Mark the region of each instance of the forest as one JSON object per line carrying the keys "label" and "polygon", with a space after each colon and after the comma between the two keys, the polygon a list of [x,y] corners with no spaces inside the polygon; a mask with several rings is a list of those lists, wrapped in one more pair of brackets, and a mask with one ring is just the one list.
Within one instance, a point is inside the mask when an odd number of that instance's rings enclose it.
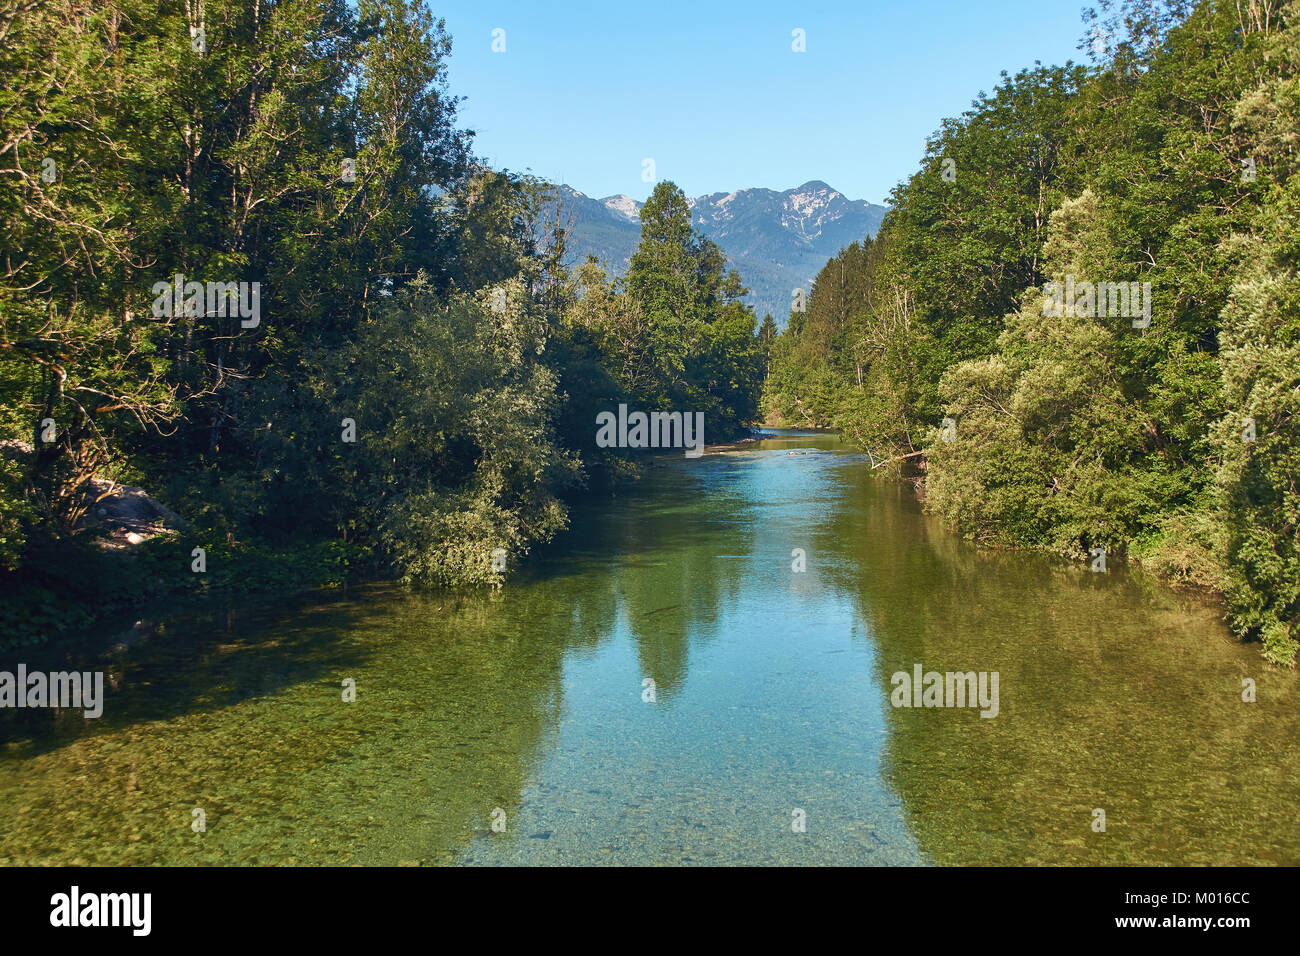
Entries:
{"label": "forest", "polygon": [[[1021,68],[939,127],[914,174],[895,188],[882,229],[831,258],[780,334],[769,315],[760,328],[720,247],[694,230],[685,194],[660,181],[642,212],[640,245],[621,279],[594,260],[570,264],[563,211],[550,183],[485,165],[458,120],[446,26],[411,0],[292,0],[264,5],[127,0],[97,5],[5,0],[0,10],[0,222],[0,645],[38,642],[160,593],[220,589],[280,590],[377,576],[435,585],[497,585],[537,545],[555,538],[575,505],[635,473],[634,456],[597,446],[595,421],[621,406],[702,413],[716,442],[755,422],[834,428],[867,451],[873,471],[913,479],[927,507],[980,544],[1138,563],[1177,583],[1222,594],[1233,630],[1260,643],[1269,662],[1292,666],[1300,641],[1300,228],[1300,6],[1267,0],[1107,0],[1085,16],[1084,63]],[[101,504],[123,486],[140,488],[169,508],[172,527],[125,550],[112,542]]]}
{"label": "forest", "polygon": [[[742,283],[717,246],[694,232],[682,190],[660,181],[643,212],[642,239],[626,278],[613,282],[594,261],[566,268],[564,219],[546,182],[484,165],[460,125],[447,74],[452,42],[443,23],[409,0],[287,0],[271,4],[137,0],[90,4],[5,0],[0,9],[0,224],[0,647],[39,642],[159,594],[212,589],[282,590],[381,576],[437,585],[498,584],[531,548],[564,528],[572,502],[627,475],[633,463],[595,445],[595,416],[622,403],[703,413],[714,441],[756,419],[764,362]],[[125,549],[112,546],[102,506],[121,486],[138,487],[167,506],[173,527]]]}
{"label": "forest", "polygon": [[[1221,593],[1235,633],[1261,642],[1267,661],[1293,666],[1300,635],[1300,233],[1300,6],[1262,0],[1138,1],[1091,10],[1081,47],[1090,63],[1028,67],[1010,75],[932,135],[919,170],[895,189],[879,234],[843,250],[820,271],[807,304],[774,342],[763,407],[770,423],[838,428],[868,451],[873,469],[913,478],[930,509],[973,540],[992,546],[1046,549],[1078,559],[1123,556],[1177,583]],[[1140,315],[1127,299],[1149,289]]]}

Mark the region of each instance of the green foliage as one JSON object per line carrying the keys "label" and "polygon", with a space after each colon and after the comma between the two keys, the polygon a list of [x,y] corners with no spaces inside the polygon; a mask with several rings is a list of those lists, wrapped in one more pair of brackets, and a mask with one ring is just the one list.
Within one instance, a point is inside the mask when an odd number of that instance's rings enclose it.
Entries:
{"label": "green foliage", "polygon": [[[1204,0],[1196,4],[1134,0],[1090,15],[1116,32],[1107,57],[1093,69],[1072,65],[1019,72],[935,134],[919,172],[894,192],[892,209],[868,253],[846,249],[819,274],[807,316],[792,322],[774,346],[764,399],[768,413],[790,422],[837,425],[884,463],[915,465],[925,476],[927,505],[972,537],[994,544],[1048,548],[1080,558],[1092,547],[1128,553],[1180,582],[1221,589],[1237,632],[1261,639],[1269,661],[1293,664],[1300,634],[1296,404],[1299,393],[1296,146],[1300,141],[1300,6],[1290,2],[1283,11]],[[1133,329],[1129,316],[1049,315],[1042,307],[1046,282],[1151,282],[1151,326]],[[1240,438],[1247,418],[1255,421],[1255,441]]]}
{"label": "green foliage", "polygon": [[[450,42],[443,25],[414,0],[289,0],[260,6],[221,0],[195,6],[139,0],[90,5],[10,4],[1,10],[0,227],[0,578],[9,640],[24,641],[77,628],[102,611],[180,589],[320,586],[360,572],[444,585],[501,583],[490,555],[504,550],[507,571],[567,524],[562,495],[582,486],[583,465],[607,479],[630,471],[611,454],[593,449],[595,411],[625,400],[704,411],[713,438],[755,418],[764,360],[741,284],[716,246],[694,235],[683,196],[668,183],[655,192],[629,284],[615,288],[589,267],[567,274],[563,229],[536,240],[549,188],[536,179],[484,168],[472,155],[446,84]],[[189,530],[129,548],[90,521],[93,482],[129,478],[181,515]],[[196,314],[157,314],[155,282],[258,282],[261,322],[253,326],[205,306]],[[196,545],[207,550],[209,572],[192,575],[187,554]],[[40,440],[46,418],[55,422],[55,441]]]}
{"label": "green foliage", "polygon": [[708,436],[725,437],[758,418],[761,385],[766,365],[764,348],[757,336],[754,315],[740,300],[747,294],[736,270],[728,270],[720,247],[692,230],[686,197],[673,182],[660,182],[641,211],[642,237],[623,283],[611,283],[593,259],[575,271],[564,326],[572,359],[604,370],[586,377],[598,387],[579,403],[585,411],[581,427],[589,437],[595,413],[625,401],[644,409],[671,409],[704,413]]}
{"label": "green foliage", "polygon": [[[348,523],[366,538],[376,531],[403,576],[449,584],[500,582],[491,569],[491,552],[500,547],[516,562],[535,541],[546,541],[566,524],[566,512],[554,494],[578,478],[578,459],[555,444],[551,423],[559,403],[553,372],[541,361],[547,330],[543,315],[529,304],[522,281],[515,279],[472,297],[458,294],[445,301],[419,280],[402,292],[364,328],[343,372],[355,405],[360,447],[334,443],[338,485],[346,487],[346,507],[356,514]],[[364,460],[351,459],[355,450],[364,454]]]}

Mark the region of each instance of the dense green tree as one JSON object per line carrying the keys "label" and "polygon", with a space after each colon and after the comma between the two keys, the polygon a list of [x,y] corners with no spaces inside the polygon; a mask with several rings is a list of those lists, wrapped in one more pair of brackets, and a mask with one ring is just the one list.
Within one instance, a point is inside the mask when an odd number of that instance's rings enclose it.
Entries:
{"label": "dense green tree", "polygon": [[[1095,547],[1128,553],[1177,580],[1223,589],[1237,631],[1262,638],[1268,659],[1290,664],[1298,643],[1294,410],[1298,376],[1293,345],[1296,111],[1296,3],[1128,0],[1088,14],[1084,43],[1096,65],[1023,70],[936,133],[918,172],[894,192],[891,210],[863,262],[844,251],[819,276],[807,315],[796,315],[774,348],[764,401],[769,413],[792,423],[834,424],[867,448],[873,463],[908,468],[925,484],[927,505],[981,541],[1051,548],[1078,557]],[[1149,323],[1128,315],[1044,311],[1047,282],[1150,283]],[[852,281],[866,291],[864,304],[841,307]],[[1248,420],[1256,428],[1253,441],[1240,438]]]}
{"label": "dense green tree", "polygon": [[654,407],[704,412],[711,434],[727,434],[756,419],[764,364],[763,352],[756,337],[753,312],[740,302],[747,292],[736,270],[728,270],[721,248],[692,229],[686,197],[673,182],[659,182],[641,212],[642,236],[622,286],[611,285],[593,261],[576,271],[574,302],[567,325],[580,330],[602,351],[605,366],[621,386],[624,397]]}
{"label": "dense green tree", "polygon": [[[564,268],[565,233],[542,214],[554,189],[532,178],[482,167],[446,86],[450,40],[443,25],[414,0],[285,0],[251,5],[224,0],[185,6],[159,0],[113,0],[95,5],[0,2],[0,67],[8,78],[0,98],[0,584],[6,640],[28,640],[158,586],[196,587],[185,554],[195,544],[209,548],[222,569],[201,580],[237,581],[254,553],[319,555],[329,570],[302,580],[332,580],[341,561],[436,584],[499,583],[491,553],[505,551],[508,568],[566,524],[566,503],[588,471],[625,472],[611,453],[593,448],[593,411],[624,401],[704,411],[714,438],[754,418],[763,362],[741,284],[717,247],[694,234],[681,191],[665,183],[649,204],[644,238],[628,286],[608,282],[594,267]],[[145,546],[146,558],[76,583],[68,568],[101,564],[92,509],[107,480],[139,484],[180,514],[185,535]],[[259,291],[257,315],[242,315],[206,292],[238,285]],[[178,275],[203,289],[187,310],[157,293]]]}
{"label": "dense green tree", "polygon": [[1300,7],[1291,4],[1283,27],[1268,38],[1269,68],[1259,84],[1242,96],[1233,115],[1236,125],[1249,135],[1251,152],[1262,173],[1266,200],[1263,213],[1251,226],[1226,242],[1226,250],[1239,264],[1223,323],[1221,340],[1223,416],[1213,431],[1222,453],[1214,515],[1224,528],[1223,554],[1233,623],[1241,633],[1259,636],[1271,661],[1293,665],[1300,642]]}
{"label": "dense green tree", "polygon": [[775,321],[770,313],[767,313],[760,324],[757,336],[761,345],[764,350],[765,357],[769,356],[772,347],[779,333]]}

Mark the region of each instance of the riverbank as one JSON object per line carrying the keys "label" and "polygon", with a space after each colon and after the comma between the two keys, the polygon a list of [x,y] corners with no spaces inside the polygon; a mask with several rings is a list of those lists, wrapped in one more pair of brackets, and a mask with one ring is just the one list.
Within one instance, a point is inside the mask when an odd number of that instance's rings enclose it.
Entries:
{"label": "riverbank", "polygon": [[[184,518],[156,505],[174,519],[169,529],[155,528],[146,540],[129,541],[124,527],[112,526],[107,545],[96,537],[52,547],[39,559],[33,572],[0,587],[0,650],[56,642],[94,627],[111,616],[148,607],[167,595],[179,598],[226,594],[293,594],[355,586],[397,583],[369,547],[335,540],[307,540],[277,543],[241,542],[195,531]],[[1124,557],[1170,586],[1190,591],[1227,612],[1222,588],[1206,578],[1187,575],[1184,562],[1171,563],[1163,553],[1153,558],[1131,553]],[[705,445],[704,457],[745,450],[773,438],[821,437],[839,435],[835,429],[772,426],[765,422],[747,435]],[[647,468],[661,468],[681,453],[668,451],[640,458],[617,459],[621,468],[602,468],[599,484],[614,495],[644,477]],[[916,500],[925,507],[925,461],[923,456],[903,462],[888,477],[910,487]],[[1045,547],[976,544],[989,551],[1041,553],[1080,560]],[[598,496],[575,495],[566,501],[571,511],[591,506]],[[193,548],[203,546],[205,571],[194,572]],[[139,489],[127,489],[136,493],[131,500],[148,497]]]}
{"label": "riverbank", "polygon": [[[272,542],[235,538],[216,529],[199,529],[139,488],[122,486],[121,493],[96,507],[81,535],[34,548],[28,566],[0,582],[0,651],[62,641],[94,627],[113,616],[149,606],[166,597],[186,598],[227,594],[291,594],[371,584],[396,584],[395,576],[370,546],[333,539],[308,539]],[[594,486],[615,493],[640,479],[661,458],[681,454],[666,452],[660,455],[602,461],[595,469]],[[704,446],[704,455],[738,449],[762,440],[762,435],[752,434]],[[588,490],[565,499],[570,511],[589,506],[597,498]],[[202,570],[196,570],[195,548],[202,548]]]}
{"label": "riverbank", "polygon": [[[1168,586],[1194,594],[1218,608],[1226,624],[1231,624],[1231,615],[1226,593],[1225,577],[1210,549],[1201,538],[1205,530],[1187,527],[1181,536],[1169,535],[1147,541],[1127,541],[1122,552],[1107,554],[1107,561],[1114,564],[1118,558],[1149,573]],[[937,513],[927,504],[927,457],[923,451],[873,464],[872,471],[884,466],[885,476],[909,485],[917,502],[929,513]],[[1061,551],[1045,545],[996,543],[967,536],[977,547],[993,552],[1018,552],[1048,554],[1075,562],[1095,562],[1095,555]],[[863,450],[861,444],[846,436],[848,443]],[[1258,640],[1249,637],[1244,643],[1261,645]],[[794,431],[799,426],[785,426]]]}
{"label": "riverbank", "polygon": [[[170,594],[181,597],[219,593],[286,593],[323,588],[333,588],[365,579],[366,551],[337,541],[300,541],[277,546],[206,539],[191,533],[157,535],[128,549],[100,547],[92,540],[52,543],[35,551],[33,560],[0,588],[0,651],[53,642],[92,627],[109,616],[147,605]],[[194,570],[193,550],[203,542],[203,571]]]}

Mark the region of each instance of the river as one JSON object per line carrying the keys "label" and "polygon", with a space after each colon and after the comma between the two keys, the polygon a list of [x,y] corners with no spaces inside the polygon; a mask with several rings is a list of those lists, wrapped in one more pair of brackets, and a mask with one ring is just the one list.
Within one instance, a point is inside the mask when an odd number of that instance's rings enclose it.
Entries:
{"label": "river", "polygon": [[[153,612],[109,651],[69,646],[5,655],[0,667],[102,670],[108,675],[104,716],[28,710],[0,712],[0,864],[1300,864],[1300,723],[1296,674],[1265,667],[1256,648],[1235,642],[1212,604],[1113,562],[1105,574],[1047,555],[979,551],[921,512],[908,486],[871,476],[866,460],[828,435],[786,434],[694,458],[661,457],[621,495],[576,508],[571,530],[537,554],[499,592],[453,595],[374,586],[339,594],[184,603]],[[982,717],[978,707],[893,707],[891,675],[923,670],[999,673],[997,716]],[[1243,678],[1256,681],[1256,701],[1242,701]]]}

